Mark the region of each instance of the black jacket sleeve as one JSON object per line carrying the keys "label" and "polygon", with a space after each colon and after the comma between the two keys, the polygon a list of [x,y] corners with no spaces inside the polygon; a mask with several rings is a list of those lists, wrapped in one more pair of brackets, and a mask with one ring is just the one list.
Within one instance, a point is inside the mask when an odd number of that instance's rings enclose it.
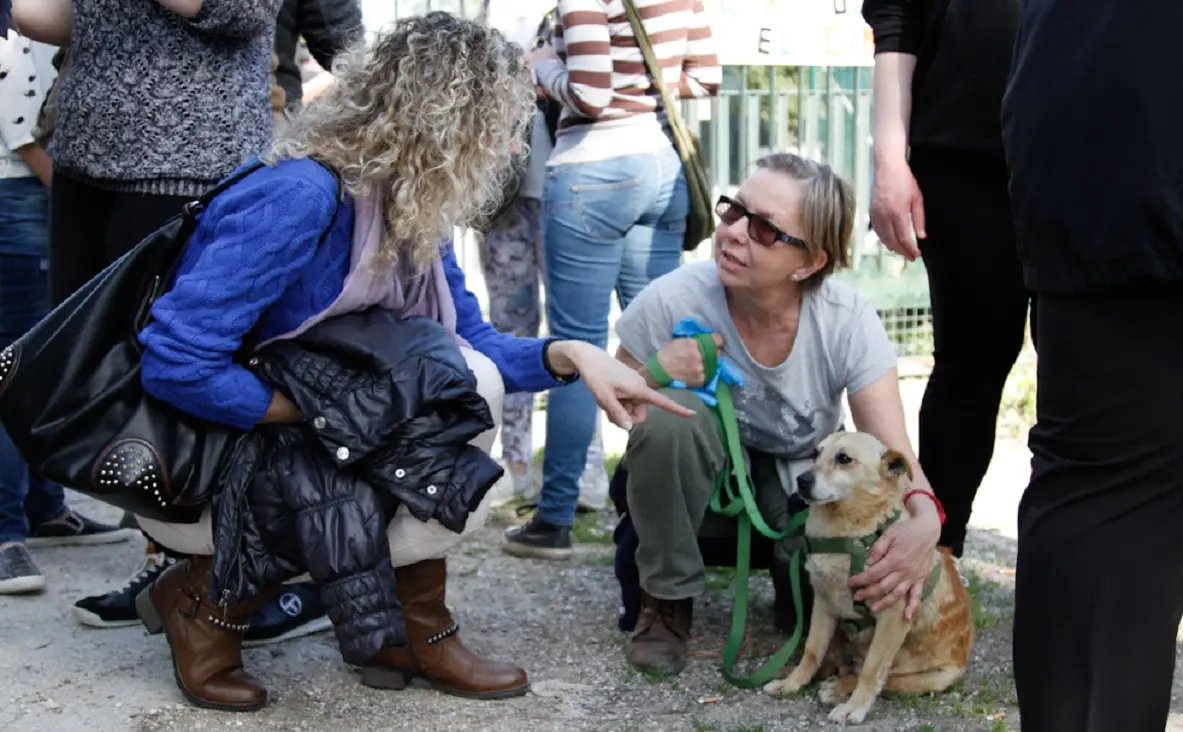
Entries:
{"label": "black jacket sleeve", "polygon": [[917,0],[864,0],[862,7],[862,15],[872,29],[876,53],[894,52],[917,55],[921,44],[923,28]]}
{"label": "black jacket sleeve", "polygon": [[322,68],[330,70],[334,56],[361,38],[364,28],[359,0],[302,0],[298,3],[296,28],[304,39],[311,54]]}

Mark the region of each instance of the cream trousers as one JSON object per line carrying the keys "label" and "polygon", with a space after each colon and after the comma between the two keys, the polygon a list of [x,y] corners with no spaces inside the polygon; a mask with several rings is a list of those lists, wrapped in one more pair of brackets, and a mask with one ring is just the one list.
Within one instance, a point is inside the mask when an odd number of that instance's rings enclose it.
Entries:
{"label": "cream trousers", "polygon": [[[443,557],[467,535],[481,528],[487,520],[493,495],[491,490],[470,517],[462,534],[456,534],[434,520],[423,522],[413,517],[405,506],[399,507],[387,530],[393,565],[397,567],[410,565],[425,560]],[[214,550],[211,513],[208,507],[197,524],[173,524],[137,517],[139,525],[154,541],[175,552],[192,555],[212,555]],[[497,368],[489,358],[471,349],[462,348],[463,355],[477,380],[477,390],[488,403],[495,422],[495,427],[476,437],[472,442],[487,453],[491,451],[501,419],[504,394],[504,385]]]}

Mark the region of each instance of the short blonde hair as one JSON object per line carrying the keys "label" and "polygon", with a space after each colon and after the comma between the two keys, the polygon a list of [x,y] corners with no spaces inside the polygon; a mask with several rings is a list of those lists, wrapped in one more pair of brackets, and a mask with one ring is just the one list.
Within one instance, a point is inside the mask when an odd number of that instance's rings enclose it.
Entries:
{"label": "short blonde hair", "polygon": [[791,153],[774,153],[756,160],[756,168],[785,175],[806,185],[801,215],[803,231],[799,234],[805,242],[807,251],[815,256],[824,252],[827,263],[805,281],[805,287],[817,286],[828,276],[849,267],[851,262],[851,244],[855,214],[855,199],[852,187],[829,166]]}
{"label": "short blonde hair", "polygon": [[437,257],[440,240],[451,235],[454,226],[467,226],[489,215],[499,202],[512,169],[514,138],[530,119],[535,103],[535,91],[520,48],[495,29],[441,11],[403,19],[368,48],[363,43],[334,61],[332,88],[297,114],[274,145],[267,162],[304,157],[314,158],[336,170],[350,195],[383,194],[386,205],[386,237],[379,256],[390,262],[407,255],[420,268]]}

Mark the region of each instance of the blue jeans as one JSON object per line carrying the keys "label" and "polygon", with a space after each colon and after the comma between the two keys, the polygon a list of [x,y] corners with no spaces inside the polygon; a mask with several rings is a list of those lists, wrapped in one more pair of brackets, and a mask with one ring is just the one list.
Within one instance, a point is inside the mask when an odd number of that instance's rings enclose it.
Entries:
{"label": "blue jeans", "polygon": [[[0,348],[6,347],[37,323],[48,311],[48,202],[46,189],[37,178],[0,178]],[[26,540],[30,523],[34,525],[56,518],[67,511],[64,492],[60,486],[33,475],[4,430],[0,425],[0,543]]]}
{"label": "blue jeans", "polygon": [[[670,145],[657,152],[550,167],[544,189],[544,244],[547,316],[551,334],[560,338],[583,340],[604,349],[607,345],[612,292],[616,293],[622,310],[650,281],[679,267],[689,202],[685,173],[676,151]],[[572,525],[579,494],[578,481],[585,468],[586,454],[596,428],[598,408],[588,389],[581,382],[551,390],[548,400],[546,440],[538,517],[559,527]]]}

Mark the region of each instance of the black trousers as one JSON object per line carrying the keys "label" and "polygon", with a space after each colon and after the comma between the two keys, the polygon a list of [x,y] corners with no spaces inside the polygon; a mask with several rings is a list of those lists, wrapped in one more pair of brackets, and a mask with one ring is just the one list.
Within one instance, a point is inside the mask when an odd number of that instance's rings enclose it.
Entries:
{"label": "black trousers", "polygon": [[[50,245],[49,268],[50,299],[55,307],[180,211],[192,197],[151,195],[109,191],[56,173],[50,191]],[[121,526],[134,526],[134,518],[125,513]]]}
{"label": "black trousers", "polygon": [[920,242],[930,287],[934,341],[934,366],[919,410],[919,460],[948,516],[939,541],[957,556],[962,554],[973,502],[993,455],[999,406],[1005,382],[1022,348],[1030,298],[1022,278],[1008,194],[1008,174],[1002,157],[937,147],[915,147],[909,161],[924,198],[927,238]]}
{"label": "black trousers", "polygon": [[1101,296],[1039,295],[1038,421],[1028,437],[1033,455],[1031,481],[1020,505],[1014,650],[1014,666],[1024,732],[1162,732],[1168,718],[1178,630],[1183,609],[1183,353],[1183,288],[1177,285],[1171,291]]}
{"label": "black trousers", "polygon": [[66,298],[176,214],[193,197],[152,195],[108,191],[62,175],[55,175],[50,191],[50,255],[49,259],[50,295],[55,306]]}

